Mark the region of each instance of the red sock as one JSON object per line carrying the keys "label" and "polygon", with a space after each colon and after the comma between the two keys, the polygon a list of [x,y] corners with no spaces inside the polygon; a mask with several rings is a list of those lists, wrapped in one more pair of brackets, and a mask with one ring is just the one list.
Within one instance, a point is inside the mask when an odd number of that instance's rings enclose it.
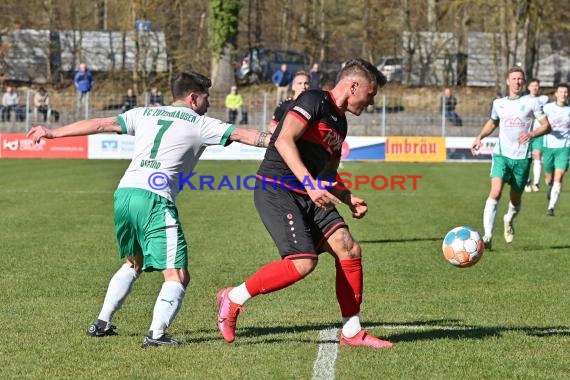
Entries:
{"label": "red sock", "polygon": [[362,301],[363,279],[363,274],[361,262],[361,258],[352,259],[336,261],[336,295],[340,306],[342,317],[349,317],[358,314],[360,311],[360,305]]}
{"label": "red sock", "polygon": [[286,259],[278,261],[272,262],[262,267],[248,279],[246,280],[245,284],[249,294],[253,297],[259,294],[264,294],[274,292],[289,286],[302,279],[302,277],[297,270],[292,260]]}

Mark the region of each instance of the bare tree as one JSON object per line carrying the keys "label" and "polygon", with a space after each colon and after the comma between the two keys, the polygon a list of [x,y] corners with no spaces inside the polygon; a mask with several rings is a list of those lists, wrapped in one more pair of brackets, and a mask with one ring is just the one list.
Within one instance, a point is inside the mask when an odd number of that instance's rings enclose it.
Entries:
{"label": "bare tree", "polygon": [[[497,84],[503,82],[503,75],[508,66],[520,62],[530,76],[544,73],[544,64],[556,66],[557,80],[566,79],[568,69],[563,57],[569,55],[570,37],[570,2],[549,0],[429,0],[423,2],[407,0],[352,0],[349,4],[335,0],[232,0],[219,3],[233,4],[244,9],[236,24],[229,45],[221,45],[217,58],[212,59],[212,45],[207,43],[217,39],[211,26],[213,14],[207,8],[218,0],[74,0],[71,7],[69,0],[27,0],[24,9],[20,0],[5,0],[0,3],[0,25],[5,36],[2,48],[9,53],[15,44],[9,45],[9,34],[18,29],[50,30],[49,44],[42,45],[49,51],[48,65],[39,65],[47,71],[41,75],[58,81],[58,71],[75,69],[80,61],[95,54],[89,48],[98,50],[86,36],[94,31],[108,31],[108,39],[103,40],[101,50],[110,49],[109,57],[112,77],[132,80],[143,89],[156,79],[150,46],[154,42],[139,33],[136,68],[132,68],[127,53],[133,33],[135,20],[147,17],[152,21],[153,30],[164,31],[170,71],[189,69],[212,73],[215,83],[220,82],[217,65],[222,64],[225,79],[221,83],[230,83],[233,79],[232,58],[238,49],[257,46],[293,48],[306,52],[315,60],[344,60],[358,55],[374,61],[385,55],[404,55],[405,83],[416,83],[420,76],[426,84],[441,80],[447,84],[464,83],[468,62],[472,63],[473,55],[481,55],[481,51],[471,51],[474,39],[489,41],[484,47],[491,62],[481,58],[486,74],[494,71]],[[57,66],[58,49],[67,51],[70,40],[74,57],[72,62],[64,58],[61,70]],[[545,63],[545,55],[552,56],[553,63]],[[469,75],[473,75],[473,67],[469,66]],[[446,37],[442,33],[453,35],[453,39]],[[122,43],[116,33],[122,33]],[[58,48],[58,39],[63,45]]]}

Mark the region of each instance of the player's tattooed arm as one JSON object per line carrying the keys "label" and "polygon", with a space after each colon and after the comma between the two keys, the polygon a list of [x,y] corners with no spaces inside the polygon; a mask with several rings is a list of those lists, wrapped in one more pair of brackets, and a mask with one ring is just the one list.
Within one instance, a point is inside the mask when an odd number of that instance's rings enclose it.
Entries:
{"label": "player's tattooed arm", "polygon": [[257,130],[249,129],[235,128],[232,133],[230,137],[231,141],[236,141],[241,143],[253,146],[264,147],[268,147],[271,137],[271,133],[266,132]]}
{"label": "player's tattooed arm", "polygon": [[271,137],[271,133],[260,131],[256,142],[256,146],[261,147],[267,147],[269,146],[269,142]]}

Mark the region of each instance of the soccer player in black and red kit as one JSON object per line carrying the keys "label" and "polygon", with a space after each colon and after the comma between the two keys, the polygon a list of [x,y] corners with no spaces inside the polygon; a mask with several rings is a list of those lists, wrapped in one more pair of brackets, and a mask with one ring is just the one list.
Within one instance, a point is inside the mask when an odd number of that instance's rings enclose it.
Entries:
{"label": "soccer player in black and red kit", "polygon": [[381,348],[392,347],[392,343],[369,335],[360,325],[360,305],[362,301],[363,275],[361,260],[361,248],[351,235],[345,222],[334,205],[342,202],[349,207],[354,218],[362,218],[367,212],[366,202],[342,186],[323,186],[328,178],[335,177],[340,160],[342,144],[347,134],[346,111],[359,116],[367,106],[372,104],[378,88],[385,85],[386,79],[372,64],[361,59],[354,59],[347,62],[339,74],[338,81],[331,91],[312,90],[304,92],[297,98],[284,119],[279,122],[258,172],[254,200],[257,211],[279,250],[282,259],[265,265],[240,285],[233,288],[223,288],[216,294],[219,307],[218,326],[224,339],[230,343],[234,341],[237,318],[245,302],[253,297],[283,289],[302,279],[314,270],[321,252],[330,252],[336,259],[336,293],[341,312],[343,324],[340,340],[341,345]]}

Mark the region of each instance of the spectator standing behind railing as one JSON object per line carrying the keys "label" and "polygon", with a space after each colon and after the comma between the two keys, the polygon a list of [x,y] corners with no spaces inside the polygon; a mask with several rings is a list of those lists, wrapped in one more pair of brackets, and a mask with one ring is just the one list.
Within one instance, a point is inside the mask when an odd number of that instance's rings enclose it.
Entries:
{"label": "spectator standing behind railing", "polygon": [[1,118],[2,122],[7,121],[9,122],[11,118],[11,112],[14,111],[15,115],[16,121],[20,120],[21,118],[19,107],[19,98],[17,94],[12,86],[7,86],[6,91],[3,95],[2,100],[2,105]]}
{"label": "spectator standing behind railing", "polygon": [[322,88],[323,81],[324,77],[322,72],[320,71],[318,63],[313,63],[310,73],[309,89],[314,90],[314,89],[321,90]]}
{"label": "spectator standing behind railing", "polygon": [[79,68],[74,77],[74,83],[78,92],[77,93],[77,112],[79,113],[84,102],[88,95],[92,89],[93,83],[93,78],[92,74],[85,63],[80,63]]}
{"label": "spectator standing behind railing", "polygon": [[277,105],[278,105],[287,98],[288,93],[290,85],[292,81],[292,73],[288,71],[287,64],[282,64],[280,70],[276,71],[272,76],[272,81],[277,87]]}
{"label": "spectator standing behind railing", "polygon": [[158,92],[158,91],[157,87],[152,87],[150,91],[149,106],[153,107],[158,106],[163,106],[164,104],[164,99],[162,93]]}
{"label": "spectator standing behind railing", "polygon": [[128,88],[126,93],[123,97],[122,113],[123,112],[125,112],[136,107],[137,107],[137,97],[134,93],[133,89],[132,88]]}
{"label": "spectator standing behind railing", "polygon": [[232,86],[229,94],[227,94],[225,99],[226,115],[226,122],[230,124],[235,124],[239,114],[240,120],[240,125],[242,122],[242,109],[244,101],[242,95],[238,93],[237,86]]}
{"label": "spectator standing behind railing", "polygon": [[446,119],[453,123],[456,126],[462,126],[462,120],[456,111],[457,99],[452,95],[451,88],[445,87],[443,95],[441,99],[441,107],[444,107],[445,115]]}

